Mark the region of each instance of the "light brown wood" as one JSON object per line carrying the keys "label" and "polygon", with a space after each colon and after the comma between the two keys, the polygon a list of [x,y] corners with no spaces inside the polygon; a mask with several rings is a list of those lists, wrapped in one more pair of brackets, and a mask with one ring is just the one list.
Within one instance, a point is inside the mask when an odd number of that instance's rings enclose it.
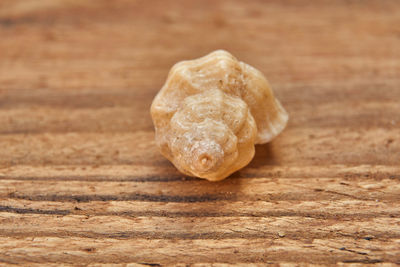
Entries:
{"label": "light brown wood", "polygon": [[[394,0],[342,1],[244,1],[210,0],[136,1],[1,0],[0,5],[0,265],[59,266],[114,264],[136,266],[179,265],[208,266],[216,263],[243,266],[257,266],[265,264],[359,264],[400,265],[400,3]],[[221,182],[215,183],[183,176],[157,151],[149,111],[151,101],[163,83],[171,66],[177,61],[195,58],[221,48],[261,70],[268,78],[276,94],[291,115],[288,127],[273,143],[256,147],[256,155],[250,165]]]}

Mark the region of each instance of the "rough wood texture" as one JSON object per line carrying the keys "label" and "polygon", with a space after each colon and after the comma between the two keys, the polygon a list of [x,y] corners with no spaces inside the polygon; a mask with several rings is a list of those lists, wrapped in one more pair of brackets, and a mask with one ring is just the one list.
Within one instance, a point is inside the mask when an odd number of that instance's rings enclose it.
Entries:
{"label": "rough wood texture", "polygon": [[[212,263],[232,263],[247,266],[251,263],[309,263],[318,264],[351,263],[400,264],[400,1],[307,1],[303,0],[267,1],[135,1],[1,0],[0,5],[0,264],[23,264],[31,266],[67,264],[71,266],[107,263],[149,265],[184,263],[202,266]],[[287,129],[271,143],[257,147],[256,156],[249,166],[219,184],[182,176],[156,149],[149,111],[151,101],[165,80],[168,70],[176,61],[198,57],[218,48],[226,49],[242,60],[260,69],[268,78],[291,118]]]}

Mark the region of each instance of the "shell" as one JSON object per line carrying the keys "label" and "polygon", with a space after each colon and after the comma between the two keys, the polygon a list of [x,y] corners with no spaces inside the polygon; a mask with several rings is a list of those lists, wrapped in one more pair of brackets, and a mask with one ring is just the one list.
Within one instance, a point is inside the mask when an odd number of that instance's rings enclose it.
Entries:
{"label": "shell", "polygon": [[156,132],[156,142],[162,154],[168,159],[184,174],[214,181],[222,180],[231,174],[247,165],[254,156],[255,150],[254,144],[262,144],[270,141],[284,129],[288,120],[288,115],[280,103],[274,96],[268,82],[261,72],[246,64],[239,61],[228,52],[222,50],[218,50],[198,59],[179,62],[173,66],[163,87],[154,99],[151,108],[151,113]]}

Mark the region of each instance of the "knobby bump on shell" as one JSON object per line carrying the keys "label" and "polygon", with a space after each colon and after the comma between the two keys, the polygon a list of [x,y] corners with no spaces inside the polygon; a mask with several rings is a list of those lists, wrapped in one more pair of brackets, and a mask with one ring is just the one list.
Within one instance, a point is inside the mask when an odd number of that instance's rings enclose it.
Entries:
{"label": "knobby bump on shell", "polygon": [[254,156],[255,150],[254,144],[261,144],[269,142],[285,128],[289,116],[280,103],[274,96],[268,82],[262,73],[249,65],[239,61],[229,53],[222,50],[218,50],[198,59],[179,62],[173,66],[163,87],[153,101],[151,108],[151,115],[156,129],[156,142],[162,154],[168,159],[184,174],[214,181],[222,180],[231,174],[247,165]]}

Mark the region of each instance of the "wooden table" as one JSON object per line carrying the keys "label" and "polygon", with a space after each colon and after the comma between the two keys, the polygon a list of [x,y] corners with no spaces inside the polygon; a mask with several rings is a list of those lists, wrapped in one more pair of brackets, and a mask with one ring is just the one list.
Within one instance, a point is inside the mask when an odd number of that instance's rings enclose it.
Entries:
{"label": "wooden table", "polygon": [[[0,0],[0,262],[6,264],[41,265],[47,263],[79,265],[106,263],[134,263],[153,266],[175,263],[233,263],[246,265],[250,263],[400,263],[400,1],[224,1],[134,1]],[[149,109],[152,99],[162,85],[171,66],[179,60],[196,58],[218,48],[226,49],[242,60],[258,68],[266,75],[291,117],[287,129],[271,143],[257,147],[256,155],[251,164],[225,181],[214,183],[181,175],[156,149]]]}

